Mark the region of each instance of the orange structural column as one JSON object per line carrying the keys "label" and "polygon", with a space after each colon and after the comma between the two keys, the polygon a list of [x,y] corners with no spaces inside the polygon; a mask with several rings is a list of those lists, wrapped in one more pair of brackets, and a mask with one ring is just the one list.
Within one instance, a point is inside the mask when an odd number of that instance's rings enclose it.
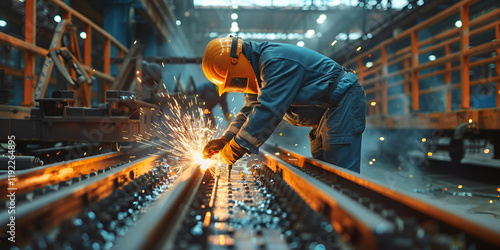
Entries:
{"label": "orange structural column", "polygon": [[[500,82],[497,81],[496,84],[496,107],[500,107]],[[496,40],[500,40],[500,24],[497,24],[495,30],[496,28]],[[496,63],[496,74],[497,76],[500,75],[500,60],[497,60]],[[497,56],[499,56],[500,54],[500,48],[497,48],[496,51]]]}
{"label": "orange structural column", "polygon": [[462,98],[461,107],[465,109],[470,107],[470,80],[469,76],[470,62],[469,55],[467,54],[469,50],[469,5],[463,5],[460,9],[460,17],[462,22],[461,33],[461,54],[462,52],[461,61],[461,86]]}
{"label": "orange structural column", "polygon": [[[405,106],[404,113],[407,114],[408,114],[410,109],[409,106],[409,101],[408,99],[410,95],[410,77],[409,73],[405,73],[404,76],[404,92],[406,97],[405,99],[405,103],[404,108]],[[410,66],[409,59],[405,59],[403,63],[405,72],[409,69],[409,64]]]}
{"label": "orange structural column", "polygon": [[[446,108],[445,106],[446,111],[451,111],[451,95],[452,91],[451,86],[451,61],[445,64],[446,71],[445,76],[445,83],[447,87],[446,90]],[[445,46],[445,56],[447,56],[451,54],[451,49],[449,44]]]}
{"label": "orange structural column", "polygon": [[419,109],[419,82],[418,84],[419,72],[417,68],[417,67],[419,63],[418,44],[418,30],[414,30],[411,34],[411,40],[412,62],[412,107],[413,111],[418,111]]}
{"label": "orange structural column", "polygon": [[[33,92],[34,87],[33,83],[35,82],[34,78],[35,68],[35,55],[31,52],[25,50],[24,63],[24,99],[23,106],[33,106],[34,102],[33,98],[34,98]],[[36,45],[36,0],[25,0],[25,41],[31,44]]]}
{"label": "orange structural column", "polygon": [[[84,55],[83,57],[84,65],[91,67],[91,54],[92,34],[92,30],[90,25],[86,25],[84,29],[86,36],[84,43]],[[80,93],[82,101],[82,106],[90,107],[91,105],[91,88],[89,84],[83,84],[80,88]],[[91,74],[88,75],[91,77]]]}

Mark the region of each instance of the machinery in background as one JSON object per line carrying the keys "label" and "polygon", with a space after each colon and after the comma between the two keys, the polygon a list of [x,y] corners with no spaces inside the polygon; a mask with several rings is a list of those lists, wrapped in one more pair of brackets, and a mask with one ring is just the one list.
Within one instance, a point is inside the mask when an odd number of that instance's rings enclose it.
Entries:
{"label": "machinery in background", "polygon": [[[71,145],[75,148],[66,152],[66,159],[78,158],[98,149],[98,148],[109,147],[113,150],[120,150],[120,145],[142,140],[152,140],[156,134],[154,125],[159,118],[159,108],[155,105],[137,100],[133,93],[125,91],[106,91],[106,104],[96,108],[75,107],[76,99],[75,91],[61,91],[53,92],[52,98],[38,99],[39,107],[31,108],[31,116],[27,119],[0,118],[0,141],[5,142],[9,135],[15,135],[16,151],[22,153],[31,155],[38,154],[42,159],[45,155],[50,156],[50,152],[60,152]],[[60,145],[61,141],[65,145]]]}

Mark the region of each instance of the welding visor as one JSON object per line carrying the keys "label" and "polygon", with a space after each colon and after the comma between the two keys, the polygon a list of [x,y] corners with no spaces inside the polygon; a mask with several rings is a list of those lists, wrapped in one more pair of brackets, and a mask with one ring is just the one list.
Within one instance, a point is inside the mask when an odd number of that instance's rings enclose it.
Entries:
{"label": "welding visor", "polygon": [[250,63],[246,56],[242,52],[242,41],[237,37],[232,37],[232,43],[230,57],[230,61],[225,81],[223,85],[219,89],[219,95],[225,92],[234,92],[247,93],[258,94],[258,86],[256,77],[253,68]]}

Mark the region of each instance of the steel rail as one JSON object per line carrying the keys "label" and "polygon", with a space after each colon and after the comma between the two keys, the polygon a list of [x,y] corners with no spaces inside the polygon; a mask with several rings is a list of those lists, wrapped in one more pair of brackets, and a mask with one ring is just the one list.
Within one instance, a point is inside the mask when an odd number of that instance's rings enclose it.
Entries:
{"label": "steel rail", "polygon": [[[21,238],[30,237],[29,231],[36,229],[46,229],[58,224],[64,219],[68,218],[76,214],[84,207],[91,202],[105,197],[112,193],[114,189],[129,182],[135,178],[147,172],[156,165],[153,163],[161,157],[158,155],[153,155],[144,157],[135,161],[125,164],[119,168],[112,169],[89,179],[62,189],[56,192],[47,194],[29,203],[18,204],[15,211],[16,227],[20,229],[16,231],[16,237]],[[0,214],[0,223],[2,230],[4,230],[12,215],[3,210]]]}
{"label": "steel rail", "polygon": [[304,156],[300,154],[282,148],[265,145],[265,148],[268,153],[265,157],[271,162],[274,157],[274,153],[279,152],[282,157],[284,155],[297,160],[292,162],[301,168],[312,167],[319,168],[327,171],[342,179],[357,185],[366,191],[376,195],[380,195],[393,201],[411,208],[420,213],[466,233],[489,244],[500,246],[500,232],[494,229],[490,224],[475,222],[454,211],[448,211],[433,204],[426,202],[412,194],[403,190],[395,190],[387,187],[368,177],[346,170],[334,165]]}
{"label": "steel rail", "polygon": [[342,236],[342,239],[350,243],[357,249],[373,249],[376,245],[380,250],[388,246],[389,242],[396,230],[396,226],[391,222],[332,188],[309,175],[300,171],[284,161],[276,157],[267,150],[261,150],[264,155],[266,165],[275,172],[281,174],[283,179],[310,205],[312,209],[323,214],[329,218],[336,232]]}
{"label": "steel rail", "polygon": [[133,250],[142,249],[171,249],[176,233],[181,225],[182,219],[188,211],[188,206],[194,198],[201,182],[203,178],[203,172],[199,165],[193,165],[182,172],[180,177],[177,178],[174,185],[163,198],[157,201],[152,209],[141,219],[141,223],[131,229],[127,234],[135,237],[126,237],[114,248],[121,249],[129,249]]}
{"label": "steel rail", "polygon": [[62,181],[70,180],[75,177],[79,177],[84,174],[88,175],[93,172],[96,172],[107,167],[129,160],[131,156],[146,153],[152,149],[149,147],[144,146],[139,148],[135,148],[127,151],[113,152],[98,155],[84,158],[51,164],[41,167],[34,168],[26,171],[16,173],[15,177],[12,177],[5,175],[0,178],[0,197],[7,197],[8,191],[15,191],[17,195],[29,192],[37,188],[43,187],[43,186],[56,184]]}

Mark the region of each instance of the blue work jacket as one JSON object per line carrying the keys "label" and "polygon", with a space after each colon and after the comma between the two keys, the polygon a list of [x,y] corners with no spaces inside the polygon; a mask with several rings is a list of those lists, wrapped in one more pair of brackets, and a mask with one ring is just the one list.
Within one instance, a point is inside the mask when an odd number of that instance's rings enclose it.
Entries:
{"label": "blue work jacket", "polygon": [[[342,71],[342,66],[333,60],[321,54],[309,49],[293,45],[268,42],[259,43],[253,42],[243,42],[243,52],[250,62],[253,68],[258,81],[259,89],[258,94],[246,94],[244,105],[226,131],[225,135],[228,139],[235,135],[235,142],[248,149],[253,153],[258,153],[258,148],[267,140],[284,117],[285,113],[293,108],[310,107],[325,107],[325,103],[337,102],[330,97],[335,96],[338,100],[357,79],[353,73],[354,79],[338,82],[334,87],[337,78]],[[297,125],[287,116],[292,124]]]}

